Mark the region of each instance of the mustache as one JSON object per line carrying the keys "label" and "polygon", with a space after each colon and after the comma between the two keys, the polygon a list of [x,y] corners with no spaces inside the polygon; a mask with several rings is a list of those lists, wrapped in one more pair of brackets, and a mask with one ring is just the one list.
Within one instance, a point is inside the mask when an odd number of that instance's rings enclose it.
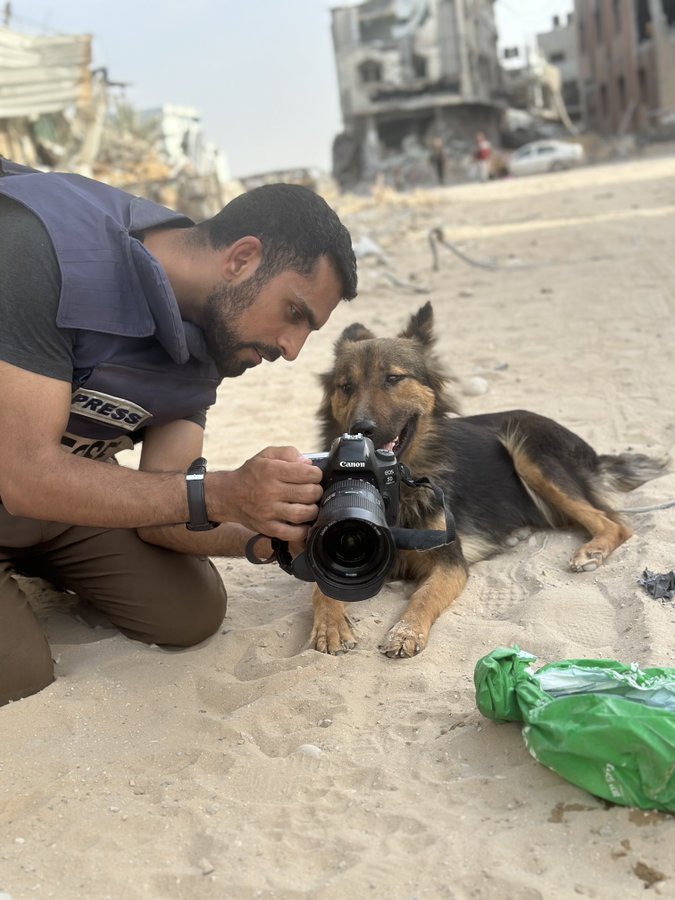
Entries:
{"label": "mustache", "polygon": [[258,342],[246,342],[238,344],[236,349],[253,349],[261,355],[265,359],[270,362],[274,362],[281,356],[281,352],[278,348]]}

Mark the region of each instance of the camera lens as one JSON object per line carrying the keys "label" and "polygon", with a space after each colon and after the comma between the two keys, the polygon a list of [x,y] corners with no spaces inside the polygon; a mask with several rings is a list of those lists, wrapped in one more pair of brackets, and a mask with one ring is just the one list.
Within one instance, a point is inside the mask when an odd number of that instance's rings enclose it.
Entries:
{"label": "camera lens", "polygon": [[380,537],[377,527],[367,522],[352,520],[346,520],[334,524],[328,527],[322,536],[322,546],[321,555],[322,561],[327,568],[337,573],[346,574],[356,577],[364,567],[368,570],[377,565],[381,549]]}
{"label": "camera lens", "polygon": [[361,566],[373,556],[377,549],[377,536],[371,528],[360,522],[350,521],[333,526],[333,532],[328,539],[331,543],[333,555],[336,561],[346,566]]}
{"label": "camera lens", "polygon": [[384,505],[380,492],[370,482],[346,477],[336,482],[322,504],[318,517],[308,536],[307,557],[318,584],[327,595],[341,600],[357,600],[368,599],[380,590],[395,558],[394,541],[386,521]]}

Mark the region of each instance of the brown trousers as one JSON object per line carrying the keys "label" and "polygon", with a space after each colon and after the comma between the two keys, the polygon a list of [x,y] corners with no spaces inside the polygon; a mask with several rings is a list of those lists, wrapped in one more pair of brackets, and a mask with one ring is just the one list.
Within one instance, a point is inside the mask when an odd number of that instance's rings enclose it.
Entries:
{"label": "brown trousers", "polygon": [[177,647],[194,645],[214,633],[224,618],[227,598],[225,589],[217,570],[207,558],[180,554],[142,542],[134,530],[79,527],[10,516],[0,504],[0,705],[36,693],[54,680],[54,666],[45,634],[14,574],[41,577],[61,588],[71,591],[100,611],[127,636],[142,642]]}

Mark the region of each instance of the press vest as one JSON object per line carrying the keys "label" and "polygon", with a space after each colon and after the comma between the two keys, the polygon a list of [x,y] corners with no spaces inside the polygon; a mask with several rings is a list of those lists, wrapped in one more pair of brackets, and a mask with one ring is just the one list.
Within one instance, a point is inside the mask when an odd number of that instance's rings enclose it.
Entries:
{"label": "press vest", "polygon": [[207,350],[202,330],[182,319],[173,290],[162,267],[134,234],[162,225],[189,226],[192,220],[157,204],[78,175],[39,172],[0,159],[0,193],[20,202],[40,219],[52,241],[62,277],[56,325],[74,335],[73,351],[75,360],[70,420],[61,442],[73,452],[96,458],[108,457],[140,440],[145,428],[194,415],[213,404],[221,377]]}

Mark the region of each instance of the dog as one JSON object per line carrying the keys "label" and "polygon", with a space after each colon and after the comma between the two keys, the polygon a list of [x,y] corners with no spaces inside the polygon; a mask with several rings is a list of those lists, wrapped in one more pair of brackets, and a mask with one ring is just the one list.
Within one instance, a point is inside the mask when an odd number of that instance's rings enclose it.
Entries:
{"label": "dog", "polygon": [[[629,491],[662,473],[668,462],[640,454],[600,455],[582,439],[552,419],[522,409],[462,417],[447,386],[451,380],[434,351],[433,310],[428,302],[410,317],[407,327],[395,338],[379,338],[358,322],[347,327],[336,342],[333,369],[319,377],[324,391],[318,414],[324,448],[343,433],[364,434],[379,448],[393,450],[398,461],[404,462],[415,477],[426,476],[444,491],[445,503],[456,519],[456,540],[445,547],[426,551],[398,550],[391,577],[415,581],[415,588],[403,616],[388,632],[379,648],[388,658],[412,658],[426,647],[433,622],[463,592],[470,565],[502,550],[521,529],[582,527],[591,538],[573,553],[569,566],[575,572],[593,571],[633,534],[630,528],[602,497],[607,488]],[[313,596],[314,618],[310,643],[316,650],[331,654],[343,653],[357,644],[344,602],[327,597],[315,586]],[[429,490],[401,486],[399,524],[409,529],[444,529],[445,512]]]}

